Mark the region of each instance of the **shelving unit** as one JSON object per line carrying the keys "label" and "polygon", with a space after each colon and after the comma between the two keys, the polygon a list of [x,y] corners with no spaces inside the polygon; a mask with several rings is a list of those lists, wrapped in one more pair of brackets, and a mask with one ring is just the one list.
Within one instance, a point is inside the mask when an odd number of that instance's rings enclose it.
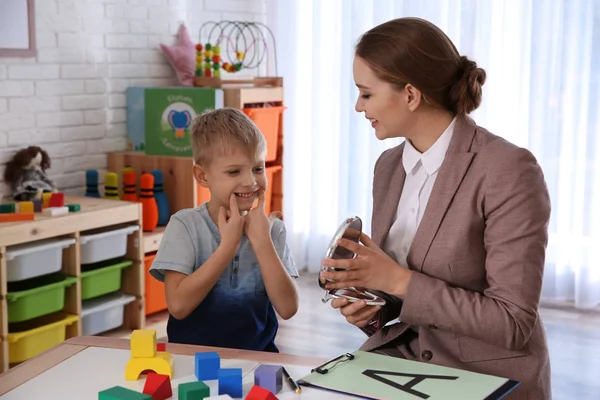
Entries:
{"label": "shelving unit", "polygon": [[62,250],[62,274],[77,278],[76,282],[66,289],[64,307],[61,312],[77,317],[77,321],[66,326],[65,338],[80,336],[82,332],[81,316],[82,312],[81,263],[81,236],[100,229],[117,229],[133,225],[139,228],[127,236],[126,253],[124,258],[133,262],[129,267],[122,269],[120,290],[126,294],[135,296],[135,300],[125,306],[124,312],[123,327],[130,329],[143,329],[145,324],[144,303],[144,278],[143,274],[144,238],[142,231],[142,209],[139,203],[94,198],[65,196],[65,204],[80,204],[82,210],[61,216],[49,217],[37,213],[33,221],[6,223],[0,223],[0,373],[9,369],[10,349],[7,338],[10,333],[7,292],[7,252],[14,246],[52,238],[73,238],[75,243]]}

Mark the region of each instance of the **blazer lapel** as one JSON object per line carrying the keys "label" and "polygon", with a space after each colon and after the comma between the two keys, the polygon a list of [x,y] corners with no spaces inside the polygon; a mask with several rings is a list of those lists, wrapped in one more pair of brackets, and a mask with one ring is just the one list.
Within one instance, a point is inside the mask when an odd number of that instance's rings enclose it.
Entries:
{"label": "blazer lapel", "polygon": [[373,192],[373,214],[371,233],[373,241],[381,248],[395,219],[396,214],[405,179],[405,172],[402,163],[402,156],[404,144],[401,144],[395,151],[394,157],[387,161],[387,165],[382,165],[377,177],[375,177]]}
{"label": "blazer lapel", "polygon": [[421,271],[427,253],[450,204],[468,169],[475,154],[469,152],[477,127],[468,119],[459,118],[456,122],[451,141],[443,163],[439,171],[423,216],[416,233],[407,258],[408,264],[417,270]]}

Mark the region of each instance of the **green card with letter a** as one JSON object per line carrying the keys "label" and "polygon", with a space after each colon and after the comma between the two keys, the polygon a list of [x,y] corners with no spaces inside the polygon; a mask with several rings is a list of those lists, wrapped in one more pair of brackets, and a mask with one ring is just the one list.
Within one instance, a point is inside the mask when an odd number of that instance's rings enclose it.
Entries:
{"label": "green card with letter a", "polygon": [[318,368],[325,373],[314,372],[298,381],[300,385],[347,394],[367,399],[424,400],[458,399],[465,400],[500,400],[517,387],[520,383],[509,379],[421,362],[406,360],[389,356],[355,350],[349,357],[338,357]]}
{"label": "green card with letter a", "polygon": [[144,93],[145,99],[145,153],[149,155],[180,156],[192,157],[191,136],[192,123],[197,115],[208,109],[223,108],[223,95],[221,89],[195,87],[191,88],[169,88],[146,88]]}

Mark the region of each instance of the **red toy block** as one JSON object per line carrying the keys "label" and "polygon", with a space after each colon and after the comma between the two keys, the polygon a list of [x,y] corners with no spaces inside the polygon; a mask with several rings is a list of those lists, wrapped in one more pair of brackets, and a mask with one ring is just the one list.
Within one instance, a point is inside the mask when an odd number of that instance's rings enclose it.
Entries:
{"label": "red toy block", "polygon": [[50,199],[49,207],[63,207],[64,205],[64,193],[52,193],[52,195]]}
{"label": "red toy block", "polygon": [[173,396],[172,392],[171,383],[170,379],[168,375],[158,374],[153,372],[149,372],[147,376],[143,391],[144,395],[145,394],[151,395],[153,400],[164,400]]}
{"label": "red toy block", "polygon": [[161,352],[165,352],[166,350],[166,343],[157,343],[156,346],[156,351]]}
{"label": "red toy block", "polygon": [[255,385],[254,385],[249,392],[246,397],[245,400],[277,400],[277,398],[273,393],[266,389],[262,387]]}

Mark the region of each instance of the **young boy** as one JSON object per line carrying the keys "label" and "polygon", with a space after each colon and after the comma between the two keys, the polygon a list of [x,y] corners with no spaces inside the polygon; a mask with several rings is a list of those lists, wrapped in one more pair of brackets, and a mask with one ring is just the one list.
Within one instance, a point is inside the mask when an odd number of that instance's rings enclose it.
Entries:
{"label": "young boy", "polygon": [[[180,210],[172,216],[167,226],[156,257],[150,270],[152,276],[165,283],[166,298],[170,314],[167,326],[168,342],[279,352],[274,342],[278,326],[275,310],[284,319],[290,319],[298,310],[298,294],[294,278],[299,276],[287,242],[284,223],[274,215],[266,216],[264,208],[264,194],[268,184],[265,172],[266,143],[262,134],[253,122],[241,111],[233,108],[224,108],[204,112],[195,119],[192,126],[193,168],[194,177],[200,185],[210,190],[211,199],[197,208]],[[259,206],[252,208],[257,199]]]}

